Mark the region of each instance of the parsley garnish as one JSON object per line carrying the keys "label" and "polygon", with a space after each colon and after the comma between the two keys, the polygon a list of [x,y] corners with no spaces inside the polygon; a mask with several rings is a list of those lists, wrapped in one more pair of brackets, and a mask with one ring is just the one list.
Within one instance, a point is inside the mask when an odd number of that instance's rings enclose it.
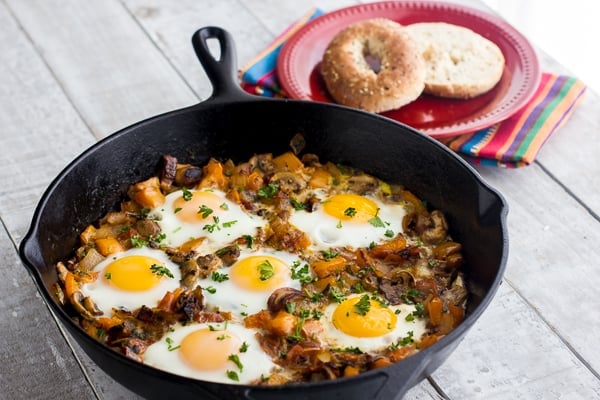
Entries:
{"label": "parsley garnish", "polygon": [[295,210],[297,211],[306,210],[306,205],[292,198],[290,198],[290,203]]}
{"label": "parsley garnish", "polygon": [[229,355],[228,360],[232,361],[238,367],[241,373],[242,370],[243,372],[243,365],[240,360],[238,355],[234,354],[230,354],[232,355]]}
{"label": "parsley garnish", "polygon": [[236,371],[227,370],[226,373],[227,377],[232,380],[235,381],[239,381],[239,377]]}
{"label": "parsley garnish", "polygon": [[222,203],[219,207],[223,210],[227,211],[228,209],[229,211],[229,207],[226,203]]}
{"label": "parsley garnish", "polygon": [[241,353],[245,353],[247,350],[249,345],[244,341],[239,349],[240,354]]}
{"label": "parsley garnish", "polygon": [[166,276],[170,278],[174,278],[174,276],[170,270],[166,267],[161,265],[156,264],[152,264],[150,268],[152,272],[158,276]]}
{"label": "parsley garnish", "polygon": [[384,235],[387,237],[392,238],[394,236],[394,232],[392,230],[388,229],[389,230],[386,230]]}
{"label": "parsley garnish", "polygon": [[274,276],[274,274],[275,274],[273,265],[268,261],[270,260],[265,259],[261,264],[257,265],[257,268],[259,272],[261,281],[265,281]]}
{"label": "parsley garnish", "polygon": [[360,348],[356,347],[347,347],[343,348],[334,348],[331,350],[338,351],[348,353],[359,354],[363,354],[363,352]]}
{"label": "parsley garnish", "polygon": [[356,313],[362,316],[366,315],[370,309],[371,305],[370,302],[369,295],[365,294],[360,299],[354,306]]}
{"label": "parsley garnish", "polygon": [[414,343],[413,332],[414,331],[408,331],[406,337],[400,339],[395,343],[389,346],[390,350],[395,350],[401,347]]}
{"label": "parsley garnish", "polygon": [[174,212],[175,214],[181,211],[183,209],[180,207],[178,207],[174,209]]}
{"label": "parsley garnish", "polygon": [[328,250],[321,251],[325,259],[328,260],[337,257],[339,254],[340,253],[330,249]]}
{"label": "parsley garnish", "polygon": [[344,215],[348,216],[349,217],[354,217],[357,213],[357,212],[356,208],[352,207],[349,207],[344,210]]}
{"label": "parsley garnish", "polygon": [[323,294],[322,293],[314,292],[312,293],[305,289],[304,292],[311,302],[318,302],[323,296]]}
{"label": "parsley garnish", "polygon": [[378,215],[380,210],[379,208],[378,208],[374,217],[368,220],[368,221],[372,226],[376,227],[380,227],[384,228],[387,226],[386,225],[381,219]]}
{"label": "parsley garnish", "polygon": [[185,202],[191,200],[193,195],[192,192],[187,189],[188,188],[183,187],[182,190],[182,196]]}
{"label": "parsley garnish", "polygon": [[106,272],[105,275],[104,275],[107,280],[110,280],[112,278],[112,274],[110,272]]}
{"label": "parsley garnish", "polygon": [[148,244],[149,243],[145,240],[136,235],[135,235],[130,238],[131,245],[137,248],[140,248]]}
{"label": "parsley garnish", "polygon": [[213,213],[213,210],[204,204],[199,207],[198,214],[201,214],[202,218],[205,219],[211,214]]}
{"label": "parsley garnish", "polygon": [[229,276],[225,273],[220,273],[217,271],[213,271],[211,275],[211,279],[216,282],[223,282],[229,280]]}
{"label": "parsley garnish", "polygon": [[292,302],[286,302],[286,311],[291,314],[293,314],[295,310],[296,304]]}
{"label": "parsley garnish", "polygon": [[173,346],[174,342],[173,341],[170,337],[166,337],[166,339],[165,340],[168,346],[168,351],[173,351],[181,347],[179,346],[181,345]]}
{"label": "parsley garnish", "polygon": [[415,304],[417,299],[420,295],[419,291],[415,289],[410,289],[401,296],[402,300],[407,304]]}
{"label": "parsley garnish", "polygon": [[216,293],[217,289],[216,288],[212,286],[207,286],[209,287],[203,288],[202,289],[207,291],[208,293],[212,294]]}
{"label": "parsley garnish", "polygon": [[312,312],[312,318],[319,320],[323,315],[323,312],[322,312],[317,309],[313,309]]}
{"label": "parsley garnish", "polygon": [[253,244],[254,240],[253,236],[249,235],[243,235],[242,237],[246,242],[247,248],[251,248]]}
{"label": "parsley garnish", "polygon": [[230,338],[230,336],[225,334],[223,334],[219,336],[218,335],[217,340],[222,341],[228,338]]}
{"label": "parsley garnish", "polygon": [[300,265],[301,264],[299,261],[295,261],[292,266],[291,273],[291,278],[297,280],[298,280],[302,283],[310,283],[313,279],[310,273],[309,266],[308,264],[304,264],[301,268]]}
{"label": "parsley garnish", "polygon": [[217,216],[213,216],[213,218],[214,224],[210,224],[204,225],[203,230],[207,230],[209,233],[213,233],[215,229],[220,230],[220,228],[218,225],[219,221],[219,217]]}
{"label": "parsley garnish", "polygon": [[235,224],[236,222],[237,224],[237,220],[233,220],[231,221],[225,222],[221,225],[225,228],[229,228]]}
{"label": "parsley garnish", "polygon": [[277,192],[279,188],[277,184],[276,184],[271,183],[266,186],[259,189],[257,192],[258,196],[264,198],[272,198]]}
{"label": "parsley garnish", "polygon": [[330,286],[329,291],[329,296],[334,300],[339,303],[341,303],[344,299],[344,295],[338,288],[334,286]]}

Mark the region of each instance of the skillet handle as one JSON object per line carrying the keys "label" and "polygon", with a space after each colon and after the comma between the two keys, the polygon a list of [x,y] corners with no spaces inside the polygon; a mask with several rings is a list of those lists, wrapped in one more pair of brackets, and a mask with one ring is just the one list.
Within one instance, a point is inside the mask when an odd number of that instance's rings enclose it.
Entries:
{"label": "skillet handle", "polygon": [[[194,33],[192,37],[192,44],[196,54],[213,86],[213,92],[210,99],[214,99],[229,100],[237,98],[250,98],[254,97],[244,92],[237,82],[237,63],[235,43],[230,33],[222,28],[211,26],[201,28]],[[220,50],[220,55],[218,59],[211,53],[207,41],[215,38],[218,42]]]}

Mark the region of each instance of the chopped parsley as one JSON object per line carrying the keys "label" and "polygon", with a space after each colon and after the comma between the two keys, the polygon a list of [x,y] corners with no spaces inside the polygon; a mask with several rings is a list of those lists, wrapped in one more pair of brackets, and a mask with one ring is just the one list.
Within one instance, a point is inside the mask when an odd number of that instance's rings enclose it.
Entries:
{"label": "chopped parsley", "polygon": [[269,260],[265,259],[261,264],[257,265],[257,268],[260,275],[259,280],[263,281],[267,280],[274,276],[275,273],[273,265],[271,264]]}
{"label": "chopped parsley", "polygon": [[297,211],[306,210],[306,206],[305,204],[298,201],[296,199],[290,198],[290,203],[295,210]]}
{"label": "chopped parsley", "polygon": [[215,230],[220,230],[220,227],[218,226],[219,222],[219,217],[217,216],[213,216],[213,219],[214,223],[212,224],[208,224],[203,226],[203,230],[205,230],[209,232],[209,233],[213,233]]}
{"label": "chopped parsley", "polygon": [[174,212],[175,214],[181,211],[183,209],[180,207],[178,207],[174,209]]}
{"label": "chopped parsley", "polygon": [[152,272],[158,276],[166,276],[170,278],[174,278],[174,276],[170,270],[166,267],[161,265],[156,264],[152,264],[150,268]]}
{"label": "chopped parsley", "polygon": [[363,316],[367,314],[370,309],[371,305],[369,295],[365,294],[360,299],[354,306],[355,312],[360,315]]}
{"label": "chopped parsley", "polygon": [[295,310],[296,304],[292,302],[286,302],[286,311],[291,314],[294,314]]}
{"label": "chopped parsley", "polygon": [[344,294],[338,288],[334,286],[330,286],[329,290],[329,294],[330,298],[334,300],[339,303],[341,303],[344,299]]}
{"label": "chopped parsley", "polygon": [[112,274],[110,272],[106,272],[104,276],[107,280],[110,280],[112,278]]}
{"label": "chopped parsley", "polygon": [[344,210],[344,215],[350,217],[354,217],[357,213],[357,212],[356,208],[352,207],[349,207]]}
{"label": "chopped parsley", "polygon": [[384,234],[385,236],[390,238],[394,237],[394,233],[391,229],[387,229],[389,230],[386,230]]}
{"label": "chopped parsley", "polygon": [[208,293],[212,294],[216,293],[217,289],[216,288],[212,286],[207,286],[209,287],[202,288],[202,289],[207,291]]}
{"label": "chopped parsley", "polygon": [[258,196],[264,198],[271,198],[278,192],[279,188],[277,184],[276,184],[271,183],[266,186],[261,188],[257,191]]}
{"label": "chopped parsley", "polygon": [[328,260],[337,257],[339,254],[340,253],[330,249],[328,250],[321,251],[325,259]]}
{"label": "chopped parsley", "polygon": [[168,347],[168,351],[173,351],[181,347],[179,346],[181,345],[174,346],[174,342],[173,341],[170,337],[166,337],[165,341],[166,341]]}
{"label": "chopped parsley", "polygon": [[254,237],[250,235],[244,235],[242,236],[245,241],[248,248],[252,248],[254,240]]}
{"label": "chopped parsley", "polygon": [[239,349],[240,354],[241,353],[245,353],[247,350],[249,345],[244,341]]}
{"label": "chopped parsley", "polygon": [[225,211],[229,210],[229,205],[228,207],[227,203],[223,203],[218,207],[221,209]]}
{"label": "chopped parsley", "polygon": [[182,190],[182,196],[184,200],[185,201],[189,201],[191,200],[193,195],[192,192],[187,189],[188,188],[183,187]]}
{"label": "chopped parsley", "polygon": [[395,343],[389,346],[390,350],[395,350],[401,347],[407,346],[408,345],[414,343],[413,332],[414,331],[408,331],[406,336],[405,337],[400,339]]}
{"label": "chopped parsley", "polygon": [[227,370],[226,373],[227,377],[232,380],[237,382],[238,380],[239,382],[239,377],[236,371]]}
{"label": "chopped parsley", "polygon": [[225,273],[220,273],[217,271],[213,271],[211,275],[211,279],[216,282],[223,282],[229,280],[229,276]]}
{"label": "chopped parsley", "polygon": [[204,204],[199,207],[198,214],[201,214],[202,218],[205,219],[211,214],[213,213],[213,210]]}
{"label": "chopped parsley", "polygon": [[236,354],[232,354],[228,356],[228,360],[232,361],[238,367],[240,371],[243,371],[243,365],[240,360],[238,355]]}
{"label": "chopped parsley", "polygon": [[302,283],[310,283],[313,279],[310,272],[308,263],[300,267],[300,261],[295,261],[292,266],[291,271],[291,278],[297,280],[298,280]]}
{"label": "chopped parsley", "polygon": [[130,238],[131,245],[137,248],[140,248],[147,245],[148,243],[149,242],[145,240],[136,235],[135,235]]}
{"label": "chopped parsley", "polygon": [[223,222],[222,226],[225,228],[229,228],[238,222],[236,221],[238,220],[231,220],[233,221]]}

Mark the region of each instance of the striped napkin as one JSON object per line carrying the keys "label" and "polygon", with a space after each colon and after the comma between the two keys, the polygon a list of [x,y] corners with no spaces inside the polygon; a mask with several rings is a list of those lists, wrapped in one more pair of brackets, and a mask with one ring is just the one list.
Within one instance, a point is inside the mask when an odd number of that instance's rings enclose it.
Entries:
{"label": "striped napkin", "polygon": [[[490,165],[506,168],[513,168],[526,166],[532,163],[543,145],[553,133],[565,123],[584,96],[586,87],[583,82],[573,77],[548,73],[543,73],[538,89],[529,103],[508,119],[485,129],[441,141],[473,164]],[[264,50],[240,70],[241,87],[249,93],[270,97],[286,97],[278,82],[276,74],[277,57],[283,44],[308,22],[324,13],[318,9],[313,8],[285,30]]]}

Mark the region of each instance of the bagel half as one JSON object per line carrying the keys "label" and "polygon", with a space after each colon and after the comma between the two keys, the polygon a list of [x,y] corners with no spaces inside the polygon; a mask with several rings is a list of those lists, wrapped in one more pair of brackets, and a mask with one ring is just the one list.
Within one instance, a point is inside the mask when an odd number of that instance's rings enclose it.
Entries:
{"label": "bagel half", "polygon": [[501,79],[505,64],[505,60],[501,50],[496,44],[467,28],[442,22],[408,24],[406,28],[420,47],[426,66],[425,93],[445,97],[464,99],[475,97],[492,89]]}

